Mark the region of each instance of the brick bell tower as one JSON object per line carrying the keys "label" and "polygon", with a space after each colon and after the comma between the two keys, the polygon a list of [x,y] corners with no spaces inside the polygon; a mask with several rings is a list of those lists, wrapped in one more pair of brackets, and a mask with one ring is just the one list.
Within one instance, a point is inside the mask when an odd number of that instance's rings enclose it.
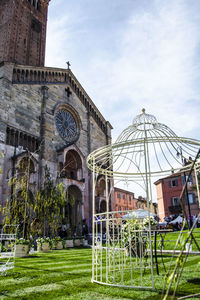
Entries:
{"label": "brick bell tower", "polygon": [[0,0],[0,62],[5,61],[11,62],[19,64],[35,66],[44,66],[45,55],[46,33],[47,18],[48,6],[50,0]]}

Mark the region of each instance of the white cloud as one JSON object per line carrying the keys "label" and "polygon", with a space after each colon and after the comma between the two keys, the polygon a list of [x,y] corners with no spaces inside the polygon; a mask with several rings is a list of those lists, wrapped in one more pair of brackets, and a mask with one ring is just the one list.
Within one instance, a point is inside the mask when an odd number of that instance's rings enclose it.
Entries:
{"label": "white cloud", "polygon": [[68,16],[64,16],[60,18],[58,17],[51,19],[50,19],[48,27],[47,35],[46,54],[46,64],[47,66],[56,67],[66,67],[64,66],[63,65],[63,60],[66,61],[66,57],[63,57],[63,47],[65,47],[65,51],[67,51],[67,49],[70,39],[70,35],[65,25],[68,21]]}
{"label": "white cloud", "polygon": [[[176,130],[183,131],[183,125],[187,123],[188,119],[188,110],[195,112],[192,108],[194,103],[188,99],[199,99],[199,91],[194,87],[193,83],[198,74],[195,68],[194,59],[195,52],[199,38],[197,28],[188,20],[184,11],[184,7],[175,5],[171,6],[158,8],[157,18],[156,16],[146,11],[143,15],[133,15],[125,29],[123,38],[121,42],[121,52],[119,57],[114,61],[105,61],[105,58],[97,58],[96,67],[97,78],[101,78],[106,82],[104,89],[105,101],[102,106],[107,106],[107,99],[114,99],[121,102],[122,109],[124,113],[124,106],[128,100],[127,115],[129,115],[130,101],[132,104],[133,117],[145,106],[149,112],[155,114],[161,122],[166,122],[170,126],[172,119]],[[193,117],[193,125],[198,126],[198,111]],[[112,114],[117,116],[117,124],[119,124],[118,114],[113,103]],[[187,128],[184,126],[184,131],[187,132]],[[110,110],[107,115],[112,115]],[[95,75],[95,70],[93,76]]]}
{"label": "white cloud", "polygon": [[[169,126],[180,135],[197,134],[199,127],[199,102],[200,89],[198,83],[199,77],[199,61],[195,60],[200,39],[199,30],[200,20],[196,17],[199,5],[195,0],[192,8],[185,0],[169,1],[154,0],[150,1],[131,1],[125,0],[126,7],[123,0],[118,0],[111,10],[99,9],[99,2],[86,1],[86,5],[78,7],[77,2],[75,11],[71,11],[66,7],[65,13],[61,11],[61,16],[49,20],[49,32],[47,58],[48,65],[65,67],[65,60],[72,60],[72,70],[102,113],[114,126],[113,134],[115,138],[126,126],[131,123],[134,116],[140,113],[143,106],[151,114],[155,115],[159,121]],[[123,9],[123,13],[117,20],[120,5]],[[102,0],[101,5],[107,3]],[[83,2],[79,0],[79,5]],[[115,14],[111,13],[114,9]]]}

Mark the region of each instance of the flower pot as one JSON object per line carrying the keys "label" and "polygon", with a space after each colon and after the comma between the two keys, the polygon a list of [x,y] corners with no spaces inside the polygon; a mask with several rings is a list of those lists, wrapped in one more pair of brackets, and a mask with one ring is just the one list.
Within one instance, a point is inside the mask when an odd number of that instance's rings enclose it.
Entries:
{"label": "flower pot", "polygon": [[80,239],[74,239],[74,246],[76,247],[80,246]]}
{"label": "flower pot", "polygon": [[63,246],[62,241],[58,241],[60,242],[57,242],[56,246],[56,250],[62,250],[63,248]]}
{"label": "flower pot", "polygon": [[29,246],[25,244],[16,244],[15,255],[17,257],[27,257],[28,255],[29,250]]}
{"label": "flower pot", "polygon": [[50,244],[47,242],[43,242],[45,243],[37,243],[37,251],[40,252],[50,252]]}
{"label": "flower pot", "polygon": [[65,247],[67,248],[74,247],[73,239],[68,239],[70,240],[66,240],[65,243]]}
{"label": "flower pot", "polygon": [[84,239],[83,240],[83,246],[88,246],[88,240]]}

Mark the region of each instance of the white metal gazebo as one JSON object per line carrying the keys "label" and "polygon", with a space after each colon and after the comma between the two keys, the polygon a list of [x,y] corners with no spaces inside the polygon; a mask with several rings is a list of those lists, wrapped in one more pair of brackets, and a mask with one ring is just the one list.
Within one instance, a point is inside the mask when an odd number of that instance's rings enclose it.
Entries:
{"label": "white metal gazebo", "polygon": [[[169,175],[173,172],[180,171],[188,171],[200,147],[200,141],[183,137],[179,137],[167,126],[158,122],[154,116],[146,113],[144,108],[141,114],[135,117],[132,124],[122,132],[114,144],[99,148],[90,154],[87,159],[88,168],[93,172],[93,252],[92,275],[92,282],[115,286],[135,288],[154,289],[154,273],[153,256],[152,233],[152,226],[150,220],[150,212],[153,196],[153,181],[163,176]],[[121,181],[128,183],[134,191],[138,186],[144,191],[147,202],[148,217],[149,223],[145,228],[140,226],[140,221],[136,222],[124,222],[123,215],[132,213],[127,211],[109,211],[109,206],[113,185]],[[95,202],[95,188],[97,181],[99,175],[104,176],[106,185],[106,211],[103,213],[96,213]],[[146,278],[146,273],[151,273],[151,285]],[[198,160],[195,169],[195,176],[197,181],[197,172],[199,168]]]}

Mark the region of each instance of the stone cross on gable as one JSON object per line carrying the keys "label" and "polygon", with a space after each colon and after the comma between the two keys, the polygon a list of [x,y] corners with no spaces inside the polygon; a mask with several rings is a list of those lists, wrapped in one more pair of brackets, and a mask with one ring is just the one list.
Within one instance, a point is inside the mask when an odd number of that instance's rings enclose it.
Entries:
{"label": "stone cross on gable", "polygon": [[71,65],[69,61],[68,60],[66,63],[68,67],[69,70]]}
{"label": "stone cross on gable", "polygon": [[65,88],[66,94],[67,92],[67,97],[71,97],[69,96],[73,93],[71,92],[69,87],[68,86],[66,90]]}

